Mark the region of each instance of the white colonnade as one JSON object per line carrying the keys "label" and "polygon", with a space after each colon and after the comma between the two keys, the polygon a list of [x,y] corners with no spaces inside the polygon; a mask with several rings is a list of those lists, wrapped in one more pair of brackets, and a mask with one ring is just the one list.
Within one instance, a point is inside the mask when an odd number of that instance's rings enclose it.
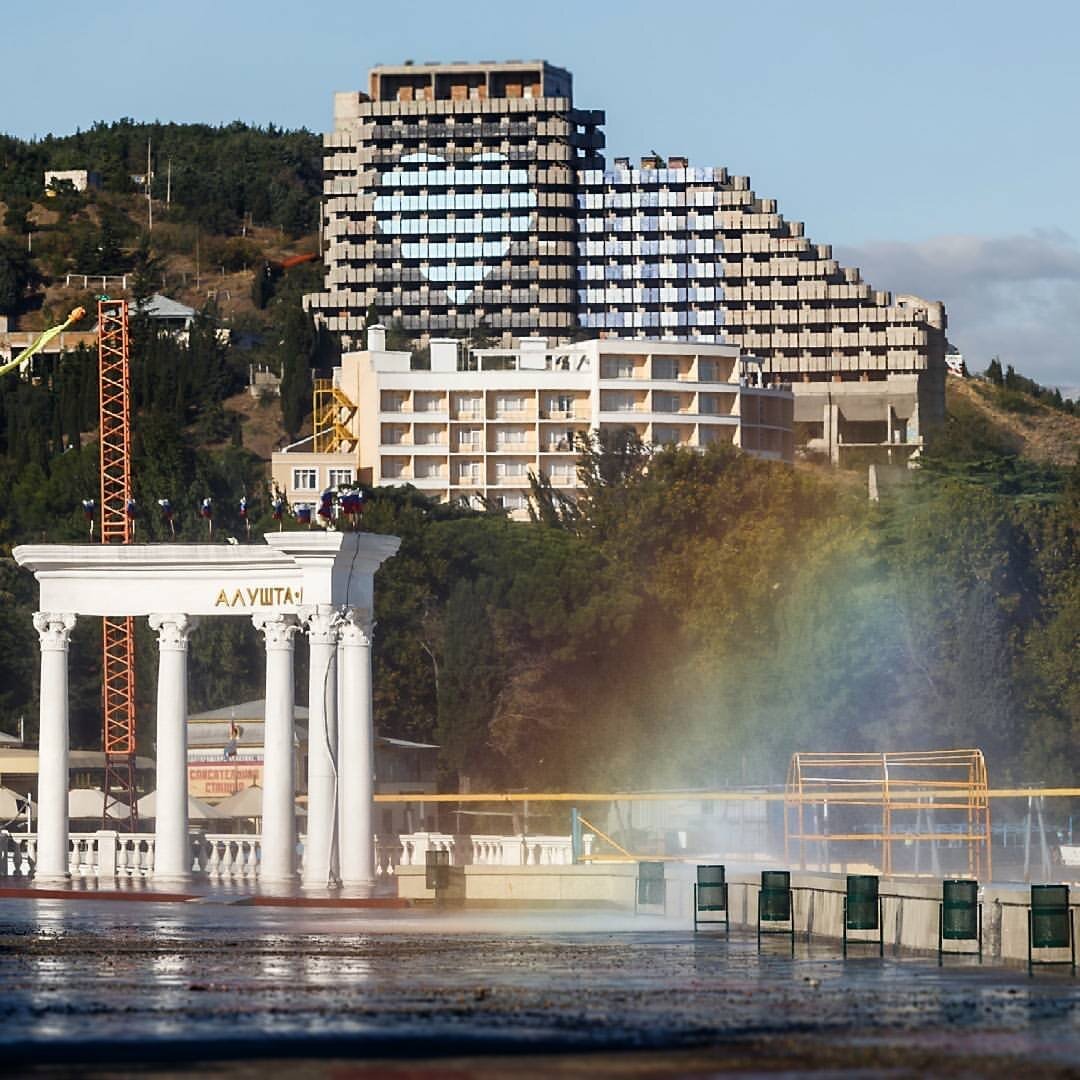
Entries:
{"label": "white colonnade", "polygon": [[156,753],[155,880],[180,885],[188,878],[191,866],[187,796],[187,710],[188,694],[187,663],[188,639],[197,621],[184,614],[155,614],[149,616],[150,627],[157,631],[159,655],[156,722]]}
{"label": "white colonnade", "polygon": [[84,547],[31,544],[14,550],[16,561],[34,571],[41,587],[42,610],[33,615],[41,649],[37,880],[43,884],[64,882],[68,875],[69,704],[68,699],[68,645],[77,615],[145,615],[158,636],[155,880],[174,886],[183,884],[191,874],[187,806],[187,655],[189,638],[201,615],[248,615],[263,635],[266,651],[266,699],[261,884],[289,888],[297,882],[297,854],[294,698],[294,639],[305,630],[310,642],[309,718],[309,810],[303,886],[319,890],[340,883],[347,895],[367,895],[375,881],[373,830],[374,753],[371,657],[373,579],[376,568],[398,548],[397,537],[313,532],[268,535],[268,548],[195,545]]}

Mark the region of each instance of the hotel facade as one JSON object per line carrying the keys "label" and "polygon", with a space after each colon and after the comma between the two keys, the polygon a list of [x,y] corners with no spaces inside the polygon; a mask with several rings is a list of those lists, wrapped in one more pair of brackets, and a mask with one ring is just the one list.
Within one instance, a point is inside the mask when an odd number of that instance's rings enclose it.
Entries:
{"label": "hotel facade", "polygon": [[371,70],[367,91],[336,94],[334,131],[325,136],[324,231],[325,289],[305,302],[348,348],[357,348],[369,309],[421,340],[483,328],[503,345],[536,334],[558,343],[581,337],[662,338],[733,345],[761,359],[764,372],[793,384],[796,440],[840,463],[869,453],[879,460],[904,461],[944,419],[946,320],[943,304],[877,290],[781,213],[775,199],[757,196],[746,177],[692,164],[683,156],[604,160],[603,112],[574,105],[571,73],[543,62],[382,66]]}
{"label": "hotel facade", "polygon": [[315,390],[328,404],[316,407],[318,435],[273,454],[273,483],[293,505],[316,504],[322,491],[358,483],[376,486],[409,484],[439,500],[501,508],[517,519],[528,518],[530,475],[546,481],[557,492],[570,496],[578,488],[577,463],[582,438],[632,429],[645,443],[703,448],[713,444],[732,445],[763,459],[793,461],[791,387],[771,380],[733,346],[608,338],[553,347],[543,338],[523,339],[517,348],[463,350],[455,339],[430,342],[430,370],[414,370],[410,353],[385,350],[385,329],[377,326],[368,330],[368,350],[345,354],[329,381]]}

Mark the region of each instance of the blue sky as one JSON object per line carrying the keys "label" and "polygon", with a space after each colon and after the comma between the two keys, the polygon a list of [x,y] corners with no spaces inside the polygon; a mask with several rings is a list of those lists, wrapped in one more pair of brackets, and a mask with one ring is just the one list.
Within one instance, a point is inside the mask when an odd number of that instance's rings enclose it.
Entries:
{"label": "blue sky", "polygon": [[332,91],[363,88],[371,64],[417,60],[545,58],[574,72],[576,103],[607,110],[608,154],[677,153],[751,177],[755,191],[778,199],[782,211],[882,288],[917,292],[947,301],[953,340],[982,368],[994,352],[1044,382],[1080,388],[1080,5],[1069,0],[936,0],[889,4],[868,0],[653,0],[548,0],[544,4],[415,2],[192,0],[180,5],[119,0],[100,5],[59,1],[46,6],[5,4],[0,130],[27,137],[119,118],[225,122],[236,119],[323,131],[330,123]]}

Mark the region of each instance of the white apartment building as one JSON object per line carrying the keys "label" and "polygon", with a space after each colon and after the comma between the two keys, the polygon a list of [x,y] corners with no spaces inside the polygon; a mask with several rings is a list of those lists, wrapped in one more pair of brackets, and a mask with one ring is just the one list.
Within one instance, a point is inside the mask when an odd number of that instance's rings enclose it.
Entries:
{"label": "white apartment building", "polygon": [[551,347],[545,338],[522,338],[517,348],[462,351],[457,340],[434,339],[430,346],[430,370],[416,370],[410,352],[387,352],[383,327],[369,330],[367,351],[344,354],[333,376],[334,407],[329,411],[316,406],[316,435],[273,455],[273,482],[293,505],[317,503],[322,490],[358,482],[374,486],[409,484],[441,501],[458,500],[477,507],[499,505],[517,519],[527,518],[531,474],[546,479],[554,489],[569,495],[578,487],[576,439],[588,433],[632,429],[648,444],[704,447],[716,442],[736,446],[760,458],[793,461],[793,396],[787,384],[763,385],[759,364],[730,345],[607,338]]}

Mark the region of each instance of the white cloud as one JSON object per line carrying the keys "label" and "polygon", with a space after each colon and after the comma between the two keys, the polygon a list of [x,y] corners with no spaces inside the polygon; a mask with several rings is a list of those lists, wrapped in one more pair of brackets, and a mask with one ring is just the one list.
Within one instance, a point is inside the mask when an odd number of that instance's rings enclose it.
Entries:
{"label": "white cloud", "polygon": [[964,354],[970,370],[982,370],[995,353],[1023,374],[1074,397],[1080,394],[1080,246],[1072,236],[1057,230],[999,237],[960,235],[935,237],[918,243],[888,242],[836,248],[836,256],[843,264],[859,266],[866,280],[895,294],[908,292],[945,302],[949,323],[948,337]]}

